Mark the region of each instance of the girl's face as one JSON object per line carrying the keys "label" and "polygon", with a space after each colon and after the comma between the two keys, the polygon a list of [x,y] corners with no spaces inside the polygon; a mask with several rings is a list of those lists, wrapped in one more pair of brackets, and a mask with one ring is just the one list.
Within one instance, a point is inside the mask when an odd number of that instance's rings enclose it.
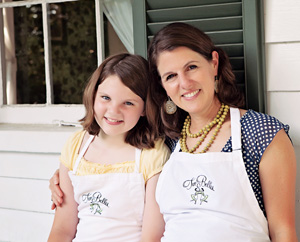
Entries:
{"label": "girl's face", "polygon": [[96,94],[94,105],[95,118],[102,131],[106,134],[112,136],[121,135],[125,137],[128,131],[132,129],[137,123],[139,119],[144,113],[144,102],[141,97],[137,95],[126,86],[125,86],[117,75],[111,75],[106,78],[98,87]]}
{"label": "girl's face", "polygon": [[157,68],[162,80],[162,84],[168,95],[177,106],[191,114],[204,112],[208,108],[215,103],[214,84],[214,78],[217,74],[218,66],[218,53],[214,51],[212,54],[212,60],[208,61],[200,54],[186,47],[179,47],[171,51],[165,51],[159,54],[157,61]]}

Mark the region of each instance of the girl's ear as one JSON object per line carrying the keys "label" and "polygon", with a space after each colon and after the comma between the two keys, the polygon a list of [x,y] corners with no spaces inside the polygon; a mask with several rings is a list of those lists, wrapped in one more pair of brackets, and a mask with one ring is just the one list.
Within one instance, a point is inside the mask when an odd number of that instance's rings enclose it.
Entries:
{"label": "girl's ear", "polygon": [[213,51],[212,54],[212,62],[214,70],[215,73],[214,73],[216,77],[218,75],[218,71],[219,59],[219,55],[217,51]]}
{"label": "girl's ear", "polygon": [[145,108],[141,114],[141,116],[145,116]]}

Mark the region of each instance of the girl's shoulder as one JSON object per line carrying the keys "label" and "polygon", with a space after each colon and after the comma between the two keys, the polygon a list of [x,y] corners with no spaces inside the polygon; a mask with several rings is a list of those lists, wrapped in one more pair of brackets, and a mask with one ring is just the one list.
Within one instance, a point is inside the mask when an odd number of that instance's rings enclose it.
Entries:
{"label": "girl's shoulder", "polygon": [[65,143],[61,152],[60,159],[60,160],[67,168],[71,169],[74,163],[74,161],[78,153],[86,133],[88,133],[84,130],[79,130],[71,134]]}
{"label": "girl's shoulder", "polygon": [[166,140],[164,138],[160,138],[155,141],[155,144],[154,148],[144,149],[142,151],[143,156],[152,157],[160,156],[162,154],[170,155],[170,150],[166,143]]}
{"label": "girl's shoulder", "polygon": [[149,179],[154,175],[160,173],[165,163],[169,158],[171,152],[165,142],[165,139],[159,139],[155,141],[155,148],[145,149],[142,150],[141,159],[141,170],[144,175],[146,181]]}

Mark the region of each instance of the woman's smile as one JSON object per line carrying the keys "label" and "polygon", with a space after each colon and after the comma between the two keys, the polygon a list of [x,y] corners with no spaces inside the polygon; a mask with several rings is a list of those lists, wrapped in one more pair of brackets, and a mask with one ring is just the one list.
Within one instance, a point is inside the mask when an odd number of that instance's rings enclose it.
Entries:
{"label": "woman's smile", "polygon": [[197,95],[200,91],[200,89],[196,90],[195,91],[184,94],[182,96],[186,98],[191,98]]}

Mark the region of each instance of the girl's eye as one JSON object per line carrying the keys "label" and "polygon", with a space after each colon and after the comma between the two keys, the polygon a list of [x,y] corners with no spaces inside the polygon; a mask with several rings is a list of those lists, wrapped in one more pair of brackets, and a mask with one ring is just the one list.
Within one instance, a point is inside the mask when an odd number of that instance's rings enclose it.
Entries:
{"label": "girl's eye", "polygon": [[132,106],[134,104],[131,102],[125,102],[125,105]]}
{"label": "girl's eye", "polygon": [[107,96],[101,96],[102,99],[106,100],[110,100],[111,99]]}
{"label": "girl's eye", "polygon": [[166,77],[166,81],[171,79],[177,75],[175,74],[171,74]]}

